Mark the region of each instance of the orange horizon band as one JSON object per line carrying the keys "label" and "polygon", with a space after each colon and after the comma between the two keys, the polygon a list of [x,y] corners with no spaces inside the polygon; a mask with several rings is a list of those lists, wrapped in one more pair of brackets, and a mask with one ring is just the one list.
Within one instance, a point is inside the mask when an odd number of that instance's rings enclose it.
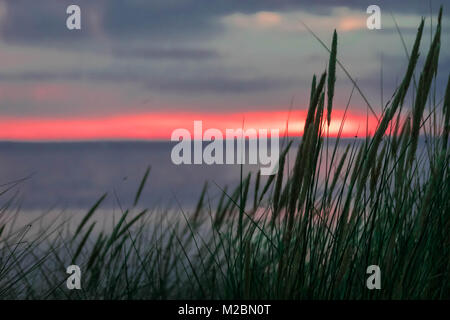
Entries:
{"label": "orange horizon band", "polygon": [[[286,135],[286,127],[288,127],[288,136],[302,136],[307,110],[297,110],[295,111],[253,111],[237,113],[227,113],[163,112],[90,118],[26,118],[0,117],[0,140],[24,140],[29,141],[52,140],[85,140],[128,139],[169,140],[174,129],[184,128],[192,132],[194,121],[199,120],[203,121],[203,130],[214,128],[221,130],[241,128],[248,129],[279,129],[280,136]],[[342,137],[366,136],[366,131],[371,135],[374,131],[378,121],[373,117],[347,112],[345,121],[342,130]],[[338,134],[344,114],[343,110],[333,110],[331,122],[329,128],[325,127],[330,136],[334,137]]]}

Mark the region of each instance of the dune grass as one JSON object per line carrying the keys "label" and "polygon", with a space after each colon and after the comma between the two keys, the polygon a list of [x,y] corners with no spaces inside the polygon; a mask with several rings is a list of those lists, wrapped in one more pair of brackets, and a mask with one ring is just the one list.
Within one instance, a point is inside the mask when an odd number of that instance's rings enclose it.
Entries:
{"label": "dune grass", "polygon": [[[259,299],[450,299],[450,181],[448,144],[450,113],[450,76],[442,102],[431,104],[432,84],[438,71],[442,11],[423,67],[419,71],[418,62],[424,22],[420,24],[403,79],[380,116],[377,130],[362,142],[349,145],[342,153],[337,152],[342,141],[339,135],[329,147],[327,130],[332,114],[337,61],[338,37],[335,32],[332,41],[328,71],[312,81],[310,103],[303,136],[298,145],[294,166],[287,166],[287,152],[294,144],[288,143],[280,157],[278,174],[263,180],[259,173],[242,177],[240,184],[232,190],[216,185],[205,185],[195,210],[185,213],[180,206],[176,214],[143,210],[137,208],[145,183],[152,183],[150,169],[146,172],[137,192],[133,206],[123,211],[111,230],[96,231],[94,214],[106,196],[102,196],[71,232],[65,223],[55,224],[30,238],[28,233],[30,227],[11,229],[12,219],[7,219],[8,201],[0,211],[0,299]],[[69,291],[66,287],[66,267],[74,262],[82,269],[82,290]],[[382,290],[368,290],[366,286],[368,265],[378,265],[381,270]],[[217,204],[210,201],[208,191],[218,187],[222,194]],[[404,107],[405,98],[414,83],[414,102],[411,107]],[[1,197],[5,198],[12,185],[3,185]],[[422,138],[425,149],[418,148]],[[416,84],[415,72],[421,72]]]}

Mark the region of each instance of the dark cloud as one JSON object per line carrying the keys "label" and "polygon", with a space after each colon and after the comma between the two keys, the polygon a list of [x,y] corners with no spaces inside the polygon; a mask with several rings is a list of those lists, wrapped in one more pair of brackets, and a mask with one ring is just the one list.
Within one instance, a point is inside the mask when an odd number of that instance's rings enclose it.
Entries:
{"label": "dark cloud", "polygon": [[186,94],[193,93],[216,93],[220,94],[227,93],[244,93],[257,92],[280,89],[289,86],[293,86],[298,81],[288,78],[270,78],[266,77],[260,78],[256,77],[250,78],[245,78],[221,76],[214,76],[212,77],[198,77],[194,79],[181,79],[177,80],[150,82],[147,84],[149,88]]}
{"label": "dark cloud", "polygon": [[[166,41],[171,39],[184,40],[213,36],[221,31],[223,27],[218,21],[219,17],[237,12],[250,13],[266,10],[286,11],[299,9],[324,15],[329,14],[332,8],[338,5],[335,0],[310,1],[288,0],[155,0],[76,0],[43,0],[39,1],[17,0],[2,0],[7,12],[2,21],[2,38],[9,41],[49,42],[53,41],[67,43],[86,38],[95,37],[100,29],[110,38],[121,37],[125,36],[129,38],[138,37],[152,41]],[[350,8],[365,11],[368,5],[375,4],[379,5],[384,12],[414,13],[420,15],[428,16],[430,12],[428,1],[418,0],[407,1],[369,0],[347,0],[339,2],[339,6],[346,6]],[[82,9],[83,29],[79,32],[68,31],[65,27],[66,9],[69,4],[78,4]],[[438,1],[432,7],[437,11]]]}
{"label": "dark cloud", "polygon": [[0,23],[2,39],[8,41],[27,41],[37,42],[50,40],[55,41],[61,41],[61,39],[70,35],[78,37],[87,35],[82,32],[70,32],[66,27],[66,7],[70,5],[69,1],[44,1],[2,0],[2,6],[5,10]]}
{"label": "dark cloud", "polygon": [[113,51],[113,55],[118,58],[126,58],[149,59],[163,59],[186,60],[196,60],[215,59],[221,56],[218,51],[211,49],[202,49],[180,48],[155,48],[157,47],[149,48],[130,48],[122,47],[124,48],[119,48]]}
{"label": "dark cloud", "polygon": [[13,82],[40,82],[82,81],[119,83],[137,84],[141,86],[145,89],[149,89],[178,94],[221,93],[221,94],[232,93],[241,93],[262,92],[279,89],[288,86],[293,86],[298,83],[297,79],[278,77],[245,77],[225,75],[220,76],[214,75],[197,75],[196,77],[180,76],[175,74],[155,75],[132,72],[125,73],[117,70],[101,71],[74,71],[56,72],[28,72],[9,74],[0,73],[0,82],[10,83]]}

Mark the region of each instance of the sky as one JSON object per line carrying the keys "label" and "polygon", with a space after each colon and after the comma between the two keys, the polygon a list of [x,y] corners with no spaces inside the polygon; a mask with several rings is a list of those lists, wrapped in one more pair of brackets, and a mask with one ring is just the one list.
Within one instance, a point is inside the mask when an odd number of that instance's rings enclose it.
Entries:
{"label": "sky", "polygon": [[[194,120],[204,120],[204,128],[231,128],[241,126],[244,120],[247,127],[284,129],[289,118],[289,135],[301,134],[308,103],[312,76],[321,74],[327,67],[328,53],[301,23],[306,24],[329,46],[334,28],[338,33],[338,58],[348,70],[378,114],[392,95],[407,65],[406,53],[395,26],[394,17],[405,41],[407,51],[411,49],[421,16],[426,17],[426,27],[421,48],[421,66],[430,42],[432,25],[436,24],[439,1],[410,0],[404,1],[345,0],[341,1],[257,0],[58,0],[0,0],[0,140],[32,140],[169,139],[172,131],[178,128],[192,129]],[[344,135],[349,136],[373,132],[376,122],[371,114],[367,120],[367,103],[355,91],[350,101]],[[438,100],[444,95],[444,88],[450,67],[450,23],[449,8],[444,8],[443,31],[439,74],[436,89]],[[337,76],[332,133],[337,131],[353,85],[343,72],[338,69]],[[366,27],[367,7],[375,3],[381,7],[382,30],[370,30]],[[66,9],[72,3],[81,7],[81,30],[67,30],[66,25]]]}

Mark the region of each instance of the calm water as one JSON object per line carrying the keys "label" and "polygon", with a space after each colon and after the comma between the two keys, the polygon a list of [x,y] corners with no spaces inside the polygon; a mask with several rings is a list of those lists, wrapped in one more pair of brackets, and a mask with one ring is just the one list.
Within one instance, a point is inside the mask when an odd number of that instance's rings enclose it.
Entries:
{"label": "calm water", "polygon": [[[95,142],[73,143],[20,143],[0,142],[0,218],[6,204],[10,213],[20,208],[21,216],[26,221],[37,215],[50,210],[56,214],[63,211],[72,217],[83,217],[75,213],[84,213],[107,191],[108,196],[98,211],[101,216],[107,216],[131,205],[146,168],[151,165],[151,172],[140,201],[140,207],[155,209],[172,209],[179,212],[180,206],[184,210],[189,210],[195,207],[206,180],[209,184],[207,200],[211,200],[211,208],[214,209],[222,189],[227,185],[233,188],[239,184],[241,172],[240,165],[173,165],[170,156],[174,143],[166,142]],[[338,153],[338,159],[348,144],[359,144],[362,140],[346,139],[341,141]],[[288,159],[288,167],[292,168],[298,144],[293,144]],[[255,165],[245,165],[243,169],[243,175],[250,171],[255,175],[259,167]],[[25,177],[30,177],[3,194],[1,193],[10,187],[9,183]],[[335,140],[329,139],[330,157]],[[322,157],[322,166],[325,166],[325,157]],[[253,179],[249,194],[252,195]],[[418,149],[424,149],[421,142]]]}
{"label": "calm water", "polygon": [[[218,186],[222,188],[227,185],[233,187],[239,184],[240,176],[240,165],[174,165],[171,160],[171,151],[175,143],[169,142],[82,142],[60,143],[22,143],[0,142],[0,193],[9,186],[4,184],[26,177],[31,176],[0,197],[1,205],[14,196],[14,204],[24,210],[46,210],[52,208],[58,208],[71,210],[86,209],[92,206],[103,193],[108,192],[108,197],[101,207],[105,209],[126,207],[131,204],[147,167],[151,164],[151,172],[146,186],[142,194],[140,205],[144,207],[176,207],[191,208],[195,206],[205,182],[209,183],[209,197],[212,202],[220,195],[221,191]],[[341,141],[338,154],[342,153],[348,144],[359,143],[363,140],[347,139]],[[298,144],[294,144],[289,155],[289,167],[293,165]],[[255,165],[244,165],[244,175],[249,171],[256,173],[259,167]],[[330,153],[334,145],[334,139],[329,139]],[[321,165],[325,164],[324,157]]]}
{"label": "calm water", "polygon": [[[158,205],[178,206],[177,200],[182,206],[193,207],[198,199],[205,181],[209,181],[210,197],[214,199],[221,191],[216,185],[223,187],[227,185],[234,186],[240,182],[240,165],[173,165],[170,156],[173,143],[167,142],[105,142],[61,143],[18,143],[0,142],[0,185],[22,178],[32,176],[1,197],[3,202],[17,192],[16,203],[20,203],[22,209],[43,210],[53,207],[72,209],[87,209],[104,193],[108,192],[109,196],[102,207],[118,207],[116,196],[123,207],[131,204],[147,167],[151,165],[151,173],[142,195],[141,206],[150,207]],[[244,166],[244,173],[250,170],[257,173],[258,165]]]}

